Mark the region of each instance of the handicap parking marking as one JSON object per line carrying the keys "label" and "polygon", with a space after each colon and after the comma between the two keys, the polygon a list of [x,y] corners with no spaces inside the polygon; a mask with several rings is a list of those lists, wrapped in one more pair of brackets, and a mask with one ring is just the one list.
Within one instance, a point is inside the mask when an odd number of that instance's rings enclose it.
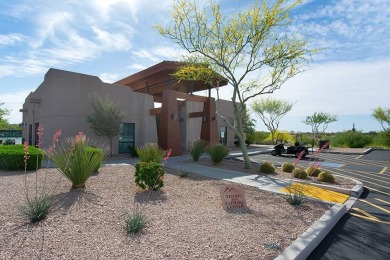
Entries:
{"label": "handicap parking marking", "polygon": [[[330,162],[324,161],[322,162],[320,162],[320,166],[334,168],[340,168],[346,165],[344,164]],[[309,163],[310,165],[317,164],[317,162],[315,161],[311,163]]]}
{"label": "handicap parking marking", "polygon": [[350,197],[349,195],[333,191],[315,186],[302,183],[296,183],[289,186],[280,189],[280,191],[288,194],[293,194],[298,193],[303,195],[309,197],[325,201],[343,204]]}

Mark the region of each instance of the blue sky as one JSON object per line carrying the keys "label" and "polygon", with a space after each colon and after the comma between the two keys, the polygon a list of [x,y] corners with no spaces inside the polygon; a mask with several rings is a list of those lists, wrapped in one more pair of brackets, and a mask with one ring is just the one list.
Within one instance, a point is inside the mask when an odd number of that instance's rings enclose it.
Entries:
{"label": "blue sky", "polygon": [[[28,93],[35,90],[43,80],[45,74],[50,67],[99,76],[103,81],[113,82],[164,60],[178,60],[185,52],[172,44],[151,28],[156,23],[163,24],[169,21],[169,0],[107,0],[69,1],[16,0],[10,1],[2,0],[0,4],[0,101],[5,103],[5,107],[12,110],[8,120],[12,123],[20,123],[22,119],[19,111]],[[310,37],[310,41],[314,47],[323,49],[313,60],[308,70],[287,82],[282,88],[274,93],[273,97],[295,102],[293,109],[281,122],[280,129],[309,132],[310,128],[302,123],[303,118],[317,110],[339,115],[340,120],[329,125],[328,131],[341,131],[351,129],[354,122],[357,129],[365,131],[380,130],[380,124],[371,117],[372,109],[379,106],[390,107],[390,0],[313,0],[303,2],[293,13],[294,22],[293,26]],[[230,0],[220,1],[224,9],[228,12],[245,9],[249,1]],[[222,97],[229,98],[230,91],[228,87],[222,92]],[[253,116],[258,121],[257,130],[266,130],[260,120]],[[201,4],[209,1],[196,1]]]}

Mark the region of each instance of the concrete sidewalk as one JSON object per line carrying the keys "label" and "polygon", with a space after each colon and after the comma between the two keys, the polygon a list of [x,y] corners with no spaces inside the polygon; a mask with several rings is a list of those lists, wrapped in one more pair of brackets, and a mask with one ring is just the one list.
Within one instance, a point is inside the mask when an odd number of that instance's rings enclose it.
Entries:
{"label": "concrete sidewalk", "polygon": [[288,180],[277,179],[256,175],[246,174],[241,172],[229,170],[218,168],[213,168],[201,165],[184,162],[191,158],[187,156],[179,156],[177,157],[173,157],[168,159],[166,166],[168,168],[176,170],[183,172],[193,173],[202,176],[210,178],[224,180],[249,186],[256,187],[263,190],[270,191],[278,193],[282,193],[281,189],[290,185],[292,181]]}

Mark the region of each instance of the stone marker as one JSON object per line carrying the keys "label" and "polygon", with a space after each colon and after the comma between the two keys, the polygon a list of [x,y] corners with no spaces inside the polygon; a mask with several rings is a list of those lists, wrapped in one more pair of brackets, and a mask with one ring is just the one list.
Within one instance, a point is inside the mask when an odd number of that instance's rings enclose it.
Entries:
{"label": "stone marker", "polygon": [[239,185],[233,184],[229,184],[231,185],[224,185],[220,186],[220,192],[222,201],[222,205],[225,210],[232,209],[242,209],[247,207],[243,188]]}

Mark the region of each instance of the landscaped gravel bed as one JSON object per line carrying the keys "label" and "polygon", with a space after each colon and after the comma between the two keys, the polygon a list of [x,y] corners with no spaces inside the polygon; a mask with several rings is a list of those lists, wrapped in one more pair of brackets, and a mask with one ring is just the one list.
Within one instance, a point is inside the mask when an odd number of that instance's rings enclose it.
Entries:
{"label": "landscaped gravel bed", "polygon": [[[25,203],[25,177],[29,187],[29,194],[34,195],[35,173],[9,172],[0,172],[0,259],[273,259],[318,219],[322,216],[329,206],[319,203],[308,201],[299,207],[290,206],[282,196],[250,187],[244,187],[249,210],[228,212],[222,209],[219,186],[227,182],[202,178],[198,176],[192,175],[182,178],[172,171],[164,176],[165,186],[161,191],[149,192],[142,192],[134,185],[133,166],[103,166],[99,173],[90,177],[86,184],[85,190],[70,190],[71,183],[55,169],[43,169],[39,171],[38,183],[42,183],[47,172],[47,190],[51,192],[56,201],[55,207],[46,219],[36,224],[29,224],[18,212],[18,206]],[[134,211],[137,207],[147,216],[148,224],[139,235],[128,236],[124,229],[125,213]]]}

